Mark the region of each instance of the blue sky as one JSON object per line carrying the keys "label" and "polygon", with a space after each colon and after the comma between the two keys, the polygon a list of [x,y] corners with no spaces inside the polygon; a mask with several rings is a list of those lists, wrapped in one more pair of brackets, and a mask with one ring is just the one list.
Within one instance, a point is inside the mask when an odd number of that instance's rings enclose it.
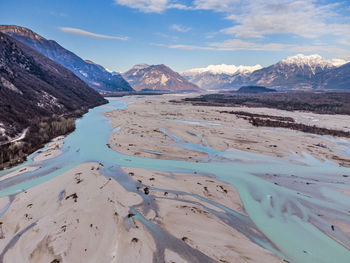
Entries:
{"label": "blue sky", "polygon": [[284,57],[300,53],[307,54],[319,54],[328,59],[335,58],[350,60],[350,0],[340,1],[282,0],[113,0],[0,0],[0,24],[14,24],[27,27],[48,39],[52,39],[83,58],[92,60],[112,70],[124,72],[137,63],[159,64],[163,63],[178,71],[215,64],[253,65],[258,64],[265,66],[275,63]]}

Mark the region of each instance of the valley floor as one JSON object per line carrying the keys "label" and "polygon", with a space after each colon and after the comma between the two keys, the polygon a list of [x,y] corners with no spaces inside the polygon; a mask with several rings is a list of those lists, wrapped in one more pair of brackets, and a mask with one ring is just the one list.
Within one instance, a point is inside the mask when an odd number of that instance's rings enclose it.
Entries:
{"label": "valley floor", "polygon": [[349,157],[334,149],[341,150],[337,141],[329,139],[325,136],[319,136],[295,131],[288,129],[278,129],[252,126],[248,121],[234,115],[220,112],[233,110],[274,116],[291,117],[298,123],[331,129],[350,131],[350,115],[331,115],[302,112],[295,112],[265,108],[194,106],[187,104],[168,103],[172,100],[181,100],[182,96],[174,96],[132,97],[133,103],[123,110],[109,112],[105,114],[111,121],[112,128],[120,127],[120,130],[112,135],[109,142],[112,149],[125,154],[153,158],[176,159],[189,161],[209,157],[205,153],[173,145],[175,136],[182,141],[197,144],[202,143],[201,138],[195,135],[200,134],[210,147],[217,151],[224,151],[231,148],[264,155],[291,160],[295,159],[293,153],[303,156],[309,154],[320,160],[331,160],[343,165],[350,165]]}
{"label": "valley floor", "polygon": [[[0,262],[170,262],[288,262],[283,253],[250,219],[241,199],[239,191],[231,184],[220,180],[212,174],[181,172],[166,172],[123,165],[111,171],[118,174],[119,181],[103,175],[104,165],[95,160],[81,164],[52,179],[17,194],[0,198]],[[345,152],[341,145],[349,145],[349,140],[336,139],[282,129],[253,127],[248,121],[231,114],[219,113],[229,108],[196,106],[170,103],[169,100],[180,99],[182,95],[125,97],[118,100],[132,103],[125,109],[109,111],[103,114],[109,119],[111,127],[115,130],[109,138],[108,147],[127,156],[201,163],[210,163],[216,154],[231,149],[272,157],[302,165],[305,159],[314,162],[332,161],[341,166],[350,166],[350,152]],[[241,111],[279,116],[292,117],[298,122],[328,128],[344,130],[350,121],[350,116],[332,116],[258,108],[233,108]],[[344,221],[341,216],[326,215],[329,226],[317,220],[311,223],[346,249],[350,249],[350,221]],[[40,170],[42,165],[61,154],[62,140],[56,140],[40,153],[30,167],[23,167],[5,177],[0,177],[0,181],[9,180],[29,171]],[[264,180],[288,187],[293,180],[300,180],[301,184],[295,184],[289,188],[315,195],[318,189],[311,185],[305,190],[305,182],[299,179],[267,175],[260,175]],[[345,182],[342,188],[336,189],[341,194],[350,195],[349,182]],[[256,240],[261,240],[265,247],[258,245]]]}

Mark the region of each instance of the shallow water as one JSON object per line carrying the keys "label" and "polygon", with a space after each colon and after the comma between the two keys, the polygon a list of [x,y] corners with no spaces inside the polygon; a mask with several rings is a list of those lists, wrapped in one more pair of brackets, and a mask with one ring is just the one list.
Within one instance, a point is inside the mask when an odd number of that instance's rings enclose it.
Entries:
{"label": "shallow water", "polygon": [[[101,162],[104,166],[104,171],[114,170],[121,166],[141,168],[170,172],[194,173],[215,175],[219,180],[232,184],[238,190],[246,211],[249,216],[249,221],[263,233],[266,237],[255,237],[255,242],[277,254],[281,257],[291,262],[329,262],[350,263],[350,251],[342,245],[326,235],[324,228],[328,229],[335,237],[349,247],[350,240],[339,228],[332,232],[330,224],[319,216],[318,213],[329,214],[339,220],[350,223],[350,197],[334,190],[338,188],[349,189],[349,178],[342,175],[350,175],[350,169],[338,165],[329,161],[322,162],[308,155],[303,157],[293,156],[298,162],[289,162],[282,160],[232,149],[225,152],[220,152],[211,148],[205,141],[200,145],[184,142],[166,130],[161,130],[173,138],[175,146],[207,153],[211,162],[192,162],[173,160],[152,159],[129,156],[116,152],[107,146],[109,136],[113,132],[118,132],[118,128],[114,130],[110,129],[109,120],[99,113],[114,110],[110,108],[98,107],[91,110],[77,121],[77,127],[75,131],[64,139],[63,153],[57,157],[38,163],[42,168],[36,171],[26,173],[0,182],[0,197],[16,194],[57,176],[84,162]],[[128,103],[112,99],[108,105],[120,109],[126,108]],[[15,168],[0,172],[0,177],[20,167],[27,165],[33,165],[31,158],[37,154],[33,153],[27,162]],[[294,181],[306,182],[313,181],[312,185],[295,186]],[[278,184],[263,177],[278,175]],[[122,181],[122,185],[127,188],[131,188],[130,182]],[[249,233],[240,225],[241,232],[252,238]],[[236,224],[244,224],[243,219]],[[116,181],[124,179],[116,177]]]}

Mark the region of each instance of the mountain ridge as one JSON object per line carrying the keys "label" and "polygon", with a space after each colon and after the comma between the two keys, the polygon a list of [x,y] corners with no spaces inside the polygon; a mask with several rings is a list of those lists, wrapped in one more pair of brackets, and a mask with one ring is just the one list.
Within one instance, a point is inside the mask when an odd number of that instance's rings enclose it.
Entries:
{"label": "mountain ridge", "polygon": [[97,90],[112,91],[132,91],[132,89],[119,73],[112,74],[104,69],[102,66],[95,63],[90,60],[86,61],[76,55],[72,52],[64,48],[55,41],[53,40],[48,40],[28,28],[12,25],[0,25],[0,31],[22,42],[28,46],[36,50],[40,53],[62,65],[70,70],[91,87]]}
{"label": "mountain ridge", "polygon": [[[316,54],[307,56],[302,54],[287,57],[272,65],[260,69],[256,66],[245,66],[225,65],[237,70],[231,72],[217,71],[215,73],[215,68],[220,68],[221,65],[211,65],[205,68],[193,69],[183,72],[182,76],[202,88],[210,90],[237,89],[242,86],[251,85],[259,85],[282,90],[335,89],[337,87],[336,78],[328,81],[327,78],[332,78],[332,72],[337,75],[341,74],[342,84],[337,86],[343,89],[350,89],[350,80],[348,77],[347,70],[336,70],[345,66],[347,62],[345,60],[337,59],[327,60]],[[244,69],[239,72],[239,68]]]}

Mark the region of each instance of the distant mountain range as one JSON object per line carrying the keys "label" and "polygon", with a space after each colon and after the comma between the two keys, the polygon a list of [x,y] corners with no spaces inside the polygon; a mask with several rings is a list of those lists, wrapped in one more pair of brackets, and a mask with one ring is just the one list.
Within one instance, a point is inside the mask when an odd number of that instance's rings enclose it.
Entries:
{"label": "distant mountain range", "polygon": [[200,91],[197,85],[191,83],[185,79],[179,74],[175,72],[168,67],[162,64],[161,65],[157,65],[137,64],[127,72],[123,73],[123,77],[127,80],[136,91],[148,91],[181,92]]}
{"label": "distant mountain range", "polygon": [[[275,64],[268,67],[262,68],[258,65],[250,67],[244,66],[225,65],[211,66],[199,69],[193,69],[183,72],[181,75],[185,77],[190,81],[205,89],[237,89],[242,86],[251,85],[258,85],[281,90],[307,90],[314,89],[318,90],[331,89],[350,89],[350,63],[340,60],[326,60],[318,55],[313,55],[307,56],[300,54],[299,55],[288,57]],[[231,72],[227,70],[228,68],[232,68]]]}
{"label": "distant mountain range", "polygon": [[305,56],[301,54],[284,59],[273,65],[264,68],[259,65],[252,66],[218,65],[211,65],[205,68],[199,68],[191,69],[180,74],[175,72],[165,65],[155,65],[139,64],[123,74],[111,71],[89,60],[84,60],[52,40],[48,40],[27,28],[16,26],[0,26],[0,31],[20,41],[70,70],[91,87],[103,93],[104,91],[113,92],[147,91],[174,92],[194,92],[202,90],[236,90],[243,86],[262,86],[279,90],[311,90],[350,89],[350,64],[342,60],[327,60],[318,55]]}
{"label": "distant mountain range", "polygon": [[0,32],[7,34],[41,53],[42,54],[72,71],[76,75],[91,87],[97,90],[108,91],[131,91],[133,90],[120,74],[115,72],[112,74],[103,67],[88,60],[85,61],[70,51],[62,47],[56,42],[52,40],[48,40],[41,36],[26,28],[12,25],[4,25],[0,27]]}
{"label": "distant mountain range", "polygon": [[9,36],[0,32],[0,134],[3,141],[6,137],[12,137],[20,132],[25,128],[29,127],[35,122],[39,122],[44,118],[69,114],[84,113],[90,108],[107,102],[99,93],[91,88],[68,69],[53,61],[31,48]]}
{"label": "distant mountain range", "polygon": [[197,85],[201,88],[207,90],[214,90],[227,89],[238,88],[245,84],[247,77],[253,72],[263,67],[259,65],[251,66],[243,66],[227,65],[223,64],[221,65],[211,65],[205,68],[197,68],[186,71],[180,74],[185,78],[191,82]]}

